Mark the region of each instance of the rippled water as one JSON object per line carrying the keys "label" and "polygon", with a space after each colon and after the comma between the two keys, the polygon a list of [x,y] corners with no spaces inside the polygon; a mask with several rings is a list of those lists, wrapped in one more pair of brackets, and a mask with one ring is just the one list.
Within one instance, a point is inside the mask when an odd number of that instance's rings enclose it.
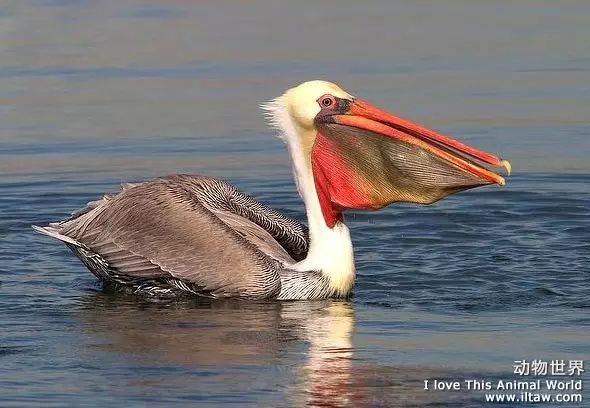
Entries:
{"label": "rippled water", "polygon": [[[482,406],[481,393],[424,392],[423,379],[511,378],[514,359],[589,359],[590,225],[590,154],[588,111],[590,104],[590,8],[586,1],[496,1],[300,3],[147,1],[19,1],[0,5],[0,325],[0,406],[172,406]],[[179,172],[200,173],[224,178],[266,203],[303,221],[303,210],[291,178],[286,149],[266,127],[257,106],[297,82],[317,77],[333,80],[355,94],[511,160],[515,171],[505,188],[490,187],[459,194],[427,207],[396,205],[378,213],[348,213],[358,272],[354,297],[348,301],[266,303],[152,300],[103,292],[94,278],[66,248],[31,231],[30,225],[59,219],[104,192],[117,190],[119,183]]]}

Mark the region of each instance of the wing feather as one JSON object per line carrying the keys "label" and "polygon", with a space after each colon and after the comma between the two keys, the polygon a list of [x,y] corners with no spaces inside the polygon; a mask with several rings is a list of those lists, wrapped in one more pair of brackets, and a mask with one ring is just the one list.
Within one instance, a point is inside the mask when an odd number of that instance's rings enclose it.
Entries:
{"label": "wing feather", "polygon": [[50,225],[58,233],[101,256],[115,273],[131,278],[142,279],[174,278],[191,284],[215,296],[262,298],[277,296],[280,289],[279,271],[285,263],[293,262],[307,252],[307,232],[299,223],[267,208],[223,181],[201,176],[176,175],[137,184],[126,184],[121,192],[91,203],[64,222]]}

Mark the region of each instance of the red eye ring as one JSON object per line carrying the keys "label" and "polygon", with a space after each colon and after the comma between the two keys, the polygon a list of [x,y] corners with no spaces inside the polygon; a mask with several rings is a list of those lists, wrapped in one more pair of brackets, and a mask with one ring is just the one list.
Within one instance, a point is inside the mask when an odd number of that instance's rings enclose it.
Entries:
{"label": "red eye ring", "polygon": [[329,107],[333,105],[335,101],[333,97],[331,96],[326,96],[320,100],[322,101],[320,102],[323,107]]}

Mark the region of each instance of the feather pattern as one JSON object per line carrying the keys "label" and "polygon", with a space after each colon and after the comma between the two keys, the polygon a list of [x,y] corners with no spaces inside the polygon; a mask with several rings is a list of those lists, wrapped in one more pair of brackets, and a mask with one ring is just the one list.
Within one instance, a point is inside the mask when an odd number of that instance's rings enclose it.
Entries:
{"label": "feather pattern", "polygon": [[308,233],[306,228],[296,221],[268,208],[224,181],[204,176],[174,175],[140,183],[124,184],[121,192],[104,196],[72,214],[71,218],[34,229],[40,232],[63,241],[97,277],[109,283],[128,288],[137,293],[172,295],[183,292],[210,297],[305,299],[325,298],[335,294],[327,277],[319,271],[297,271],[289,267],[305,258],[308,250]]}

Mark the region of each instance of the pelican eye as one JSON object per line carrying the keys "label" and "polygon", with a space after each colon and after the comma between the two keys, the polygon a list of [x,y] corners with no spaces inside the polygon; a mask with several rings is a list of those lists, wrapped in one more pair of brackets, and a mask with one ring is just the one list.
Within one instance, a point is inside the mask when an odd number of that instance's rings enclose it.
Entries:
{"label": "pelican eye", "polygon": [[333,96],[329,95],[322,97],[320,102],[321,106],[325,108],[330,107],[335,104],[335,99]]}

